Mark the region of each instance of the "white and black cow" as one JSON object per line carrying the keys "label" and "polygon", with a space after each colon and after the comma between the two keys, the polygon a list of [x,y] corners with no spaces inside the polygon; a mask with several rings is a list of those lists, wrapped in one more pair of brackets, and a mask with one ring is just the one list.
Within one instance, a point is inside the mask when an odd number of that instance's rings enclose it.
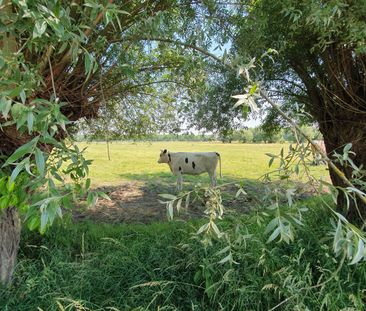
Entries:
{"label": "white and black cow", "polygon": [[210,177],[212,186],[216,186],[217,179],[216,178],[216,170],[218,162],[220,162],[220,176],[222,179],[221,168],[221,158],[219,153],[215,152],[170,152],[166,149],[161,151],[158,163],[167,163],[169,166],[173,174],[177,176],[177,187],[178,191],[181,191],[183,186],[183,180],[182,175],[185,174],[192,175],[196,175],[201,174],[207,172]]}

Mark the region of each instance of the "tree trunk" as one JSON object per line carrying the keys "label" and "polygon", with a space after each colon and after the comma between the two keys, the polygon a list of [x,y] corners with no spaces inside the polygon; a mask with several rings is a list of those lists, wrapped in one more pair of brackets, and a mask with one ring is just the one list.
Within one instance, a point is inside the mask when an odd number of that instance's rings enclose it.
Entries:
{"label": "tree trunk", "polygon": [[[354,121],[350,118],[346,122],[344,118],[351,115],[349,114],[344,113],[342,122],[338,121],[329,122],[329,119],[320,121],[320,130],[323,135],[326,148],[328,154],[332,159],[332,152],[343,154],[343,149],[346,144],[352,143],[352,151],[355,152],[355,156],[350,156],[355,164],[359,167],[361,166],[366,167],[366,122],[360,122],[361,117],[356,114],[353,115]],[[337,198],[337,207],[339,212],[346,216],[348,220],[357,223],[361,223],[361,217],[366,218],[366,205],[358,199],[352,200],[353,199],[348,200],[343,192],[340,191]],[[329,168],[331,180],[334,186],[347,187],[338,175],[337,175]],[[339,163],[336,163],[337,167],[343,172],[348,179],[352,179],[352,168],[348,166],[343,168]],[[362,181],[366,182],[366,179]],[[360,185],[354,185],[358,187]]]}
{"label": "tree trunk", "polygon": [[0,281],[3,285],[7,285],[11,280],[14,270],[16,262],[17,254],[19,246],[21,226],[19,217],[17,209],[14,207],[10,207],[0,211]]}

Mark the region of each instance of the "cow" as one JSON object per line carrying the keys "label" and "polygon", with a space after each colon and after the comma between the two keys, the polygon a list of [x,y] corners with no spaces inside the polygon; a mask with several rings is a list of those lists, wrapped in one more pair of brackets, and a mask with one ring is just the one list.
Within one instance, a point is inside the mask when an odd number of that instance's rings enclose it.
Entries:
{"label": "cow", "polygon": [[215,187],[217,182],[216,175],[216,170],[218,162],[220,162],[220,176],[222,179],[221,166],[221,158],[219,153],[215,152],[169,152],[167,149],[161,150],[161,151],[158,163],[167,163],[172,173],[177,176],[177,190],[181,191],[183,187],[183,181],[182,174],[193,175],[198,175],[207,172],[210,177],[212,186]]}
{"label": "cow", "polygon": [[[321,158],[323,158],[321,154],[317,151],[313,145],[311,145],[311,151],[313,158],[312,164],[315,165],[319,165],[321,162],[324,163],[326,162]],[[323,140],[313,140],[312,142],[318,146],[326,155],[327,153],[324,142]]]}

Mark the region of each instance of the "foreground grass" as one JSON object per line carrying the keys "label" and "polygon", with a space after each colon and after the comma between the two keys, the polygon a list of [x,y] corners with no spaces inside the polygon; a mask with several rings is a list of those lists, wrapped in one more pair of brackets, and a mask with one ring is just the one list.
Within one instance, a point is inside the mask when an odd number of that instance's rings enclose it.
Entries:
{"label": "foreground grass", "polygon": [[[178,152],[185,151],[189,152],[200,151],[215,151],[220,153],[222,158],[222,172],[224,176],[224,181],[230,181],[233,179],[256,179],[269,171],[268,164],[269,158],[264,154],[269,153],[278,154],[283,147],[288,150],[288,144],[238,144],[240,143],[226,144],[215,142],[141,142],[137,143],[125,142],[113,142],[110,146],[111,161],[108,160],[106,142],[98,143],[80,143],[80,147],[87,147],[86,153],[86,157],[93,160],[90,170],[90,176],[94,186],[117,184],[123,181],[130,180],[139,180],[145,182],[153,182],[158,179],[162,179],[173,183],[174,179],[167,165],[157,163],[160,151],[160,149],[166,149]],[[185,176],[184,179],[190,181],[208,183],[208,178],[206,174],[199,176]],[[324,166],[310,168],[317,177],[324,176],[329,176]],[[276,167],[275,164],[271,167]]]}
{"label": "foreground grass", "polygon": [[[223,255],[217,252],[227,245],[223,240],[214,241],[212,246],[205,248],[193,234],[202,221],[191,223],[176,222],[146,225],[98,225],[91,223],[80,223],[55,226],[44,236],[27,232],[23,232],[21,250],[13,285],[8,289],[0,291],[0,310],[194,310],[268,310],[274,307],[278,310],[339,310],[343,308],[350,310],[362,310],[365,297],[366,271],[365,262],[355,266],[344,265],[335,276],[331,274],[338,269],[340,258],[333,258],[332,241],[326,238],[331,229],[328,213],[319,207],[319,200],[315,199],[306,204],[311,210],[305,215],[304,226],[298,228],[296,241],[290,244],[266,243],[268,236],[263,233],[264,227],[252,220],[255,215],[227,218],[219,224],[221,228],[226,228],[232,239],[232,255],[237,264],[218,264]],[[320,284],[330,278],[328,282]]]}

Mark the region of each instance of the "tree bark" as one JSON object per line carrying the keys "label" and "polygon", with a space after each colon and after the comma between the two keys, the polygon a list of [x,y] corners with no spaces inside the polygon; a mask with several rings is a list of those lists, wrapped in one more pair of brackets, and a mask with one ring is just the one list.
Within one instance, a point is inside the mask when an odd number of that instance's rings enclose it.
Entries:
{"label": "tree bark", "polygon": [[[344,146],[349,143],[352,143],[352,150],[356,155],[349,155],[353,162],[359,167],[361,166],[366,167],[366,122],[363,117],[355,113],[351,115],[350,113],[343,112],[342,119],[324,120],[319,120],[320,130],[323,135],[326,148],[328,154],[335,152],[342,154]],[[337,198],[337,203],[338,211],[347,217],[348,220],[357,223],[363,223],[362,218],[366,219],[366,205],[360,200],[358,198],[347,200],[344,192],[340,191]],[[332,182],[334,186],[338,186],[343,188],[347,187],[339,176],[335,174],[333,170],[329,169]],[[338,162],[336,165],[345,175],[350,180],[352,180],[352,173],[353,169],[348,165],[343,167]],[[355,187],[365,190],[359,184],[355,184]],[[365,177],[363,182],[366,182]]]}
{"label": "tree bark", "polygon": [[0,281],[3,285],[7,285],[10,282],[15,268],[17,255],[19,246],[20,236],[21,227],[20,220],[16,207],[8,207],[0,212]]}
{"label": "tree bark", "polygon": [[[17,207],[9,207],[2,210],[0,208],[0,284],[7,285],[11,280],[15,267],[20,238],[20,231],[21,227]],[[3,56],[8,59],[14,59],[17,48],[17,43],[14,35],[10,33],[6,33],[1,36],[0,43],[0,49],[3,53]],[[0,148],[3,154],[8,154],[15,150],[14,141],[6,133],[8,131],[2,128],[1,133],[2,138],[0,140]],[[0,10],[0,14],[3,14],[5,20],[11,14],[13,9],[11,1],[5,0]],[[6,76],[10,73],[6,72],[1,73]],[[18,132],[18,137],[21,136]]]}
{"label": "tree bark", "polygon": [[[336,152],[342,154],[344,146],[352,142],[352,151],[356,154],[350,156],[355,164],[366,169],[366,74],[365,69],[366,59],[364,55],[358,55],[342,45],[335,43],[320,54],[309,53],[300,58],[291,59],[290,64],[299,77],[304,83],[308,97],[307,108],[310,113],[319,124],[319,129],[323,136],[328,155],[332,160],[332,153]],[[339,212],[346,216],[348,220],[359,223],[364,222],[361,218],[366,218],[366,205],[359,199],[347,199],[344,193],[340,190],[337,200],[337,208]],[[349,186],[329,167],[330,177],[334,186],[345,188]],[[335,163],[338,169],[343,172],[347,179],[352,180],[352,169],[347,164],[344,168],[339,163]],[[354,186],[364,191],[364,187],[358,183]],[[366,178],[362,181],[366,183]]]}

